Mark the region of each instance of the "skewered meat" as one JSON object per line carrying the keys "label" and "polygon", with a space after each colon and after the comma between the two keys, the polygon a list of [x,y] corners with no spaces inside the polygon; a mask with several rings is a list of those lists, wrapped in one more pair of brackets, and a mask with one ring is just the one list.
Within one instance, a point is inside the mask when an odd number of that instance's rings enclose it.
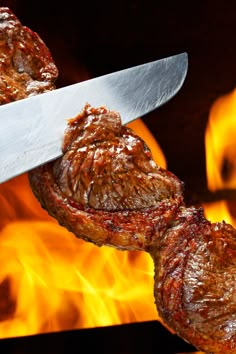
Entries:
{"label": "skewered meat", "polygon": [[[155,277],[154,294],[158,312],[163,319],[179,336],[207,353],[236,353],[236,292],[235,288],[236,252],[236,231],[231,225],[224,223],[211,223],[204,217],[203,209],[194,207],[186,208],[183,199],[183,183],[171,173],[162,169],[155,164],[145,143],[127,127],[122,127],[118,112],[109,112],[105,107],[94,109],[87,104],[81,114],[70,121],[65,136],[62,158],[33,170],[29,174],[32,189],[44,208],[62,224],[78,236],[98,245],[106,244],[121,249],[144,250],[150,252],[155,264]],[[7,8],[0,8],[0,104],[2,104],[53,89],[58,72],[48,49],[38,35],[22,25],[12,12]]]}
{"label": "skewered meat", "polygon": [[232,226],[225,223],[211,223],[204,217],[202,208],[187,208],[184,204],[182,191],[183,183],[171,173],[162,169],[155,164],[145,143],[129,129],[121,125],[120,115],[116,112],[111,112],[102,107],[96,109],[86,105],[82,113],[70,121],[65,136],[62,158],[33,170],[29,174],[32,189],[43,207],[63,225],[77,236],[99,245],[109,245],[121,249],[149,251],[155,263],[155,277],[154,294],[158,313],[168,326],[174,330],[178,335],[198,348],[209,353],[236,353],[235,319],[236,307],[236,271],[236,231]]}
{"label": "skewered meat", "polygon": [[70,121],[65,136],[63,151],[63,157],[55,161],[37,168],[30,172],[29,176],[32,189],[43,207],[64,226],[77,236],[98,245],[110,245],[121,249],[138,250],[148,250],[157,236],[165,232],[183,200],[182,191],[182,184],[176,176],[156,165],[152,159],[150,151],[142,139],[141,139],[128,128],[122,125],[120,115],[116,112],[112,112],[103,107],[96,109],[86,105],[83,111],[76,117]]}

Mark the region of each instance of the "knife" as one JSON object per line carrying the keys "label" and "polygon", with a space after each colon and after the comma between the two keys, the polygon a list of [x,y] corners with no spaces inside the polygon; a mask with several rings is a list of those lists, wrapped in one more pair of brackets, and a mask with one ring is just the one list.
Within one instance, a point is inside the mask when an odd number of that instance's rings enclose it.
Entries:
{"label": "knife", "polygon": [[8,180],[27,171],[61,156],[61,150],[64,133],[67,125],[67,119],[74,117],[82,110],[87,102],[94,107],[105,106],[109,109],[118,111],[122,119],[122,123],[126,124],[137,118],[141,117],[167,102],[179,91],[186,77],[188,65],[188,53],[182,53],[109,74],[27,98],[0,106],[0,183]]}

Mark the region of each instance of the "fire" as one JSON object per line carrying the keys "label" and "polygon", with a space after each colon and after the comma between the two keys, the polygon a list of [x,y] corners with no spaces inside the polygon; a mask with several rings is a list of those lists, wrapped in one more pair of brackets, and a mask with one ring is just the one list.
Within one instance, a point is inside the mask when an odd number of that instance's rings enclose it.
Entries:
{"label": "fire", "polygon": [[231,92],[221,97],[215,101],[210,110],[209,121],[206,131],[206,160],[207,166],[208,186],[209,190],[214,191],[221,189],[232,188],[236,188],[236,164],[234,163],[236,156],[236,144],[235,140],[236,132],[236,89]]}
{"label": "fire", "polygon": [[[208,189],[212,192],[225,190],[233,192],[236,188],[236,143],[235,139],[236,135],[236,88],[230,92],[218,98],[213,104],[210,110],[209,119],[205,135],[206,161],[206,165]],[[232,210],[235,209],[234,201],[220,200],[214,203],[203,204],[207,218],[213,222],[224,220],[232,225],[236,226],[236,213],[234,217]]]}
{"label": "fire", "polygon": [[[27,175],[24,174],[12,180],[0,185],[0,245],[1,249],[0,258],[0,338],[13,337],[71,329],[113,325],[118,324],[158,319],[153,293],[153,284],[154,266],[151,257],[145,252],[134,252],[120,251],[105,246],[100,248],[77,238],[62,227],[41,208],[33,195],[28,183]],[[147,142],[151,149],[155,159],[162,167],[166,167],[166,162],[162,150],[140,118],[129,125]]]}
{"label": "fire", "polygon": [[[154,266],[151,257],[146,252],[135,252],[121,251],[105,246],[100,248],[77,238],[62,227],[42,209],[33,195],[28,183],[27,175],[24,174],[12,180],[0,185],[0,261],[2,266],[0,270],[0,338],[12,337],[72,329],[104,326],[159,319],[154,302],[153,287]],[[205,136],[207,181],[209,190],[213,193],[224,190],[231,191],[236,190],[236,123],[236,89],[215,101],[211,108]],[[235,204],[233,200],[218,200],[217,202],[203,203],[206,217],[213,222],[224,220],[236,227]],[[142,120],[138,119],[128,125],[144,139],[151,148],[155,161],[165,169],[167,164],[162,150]]]}

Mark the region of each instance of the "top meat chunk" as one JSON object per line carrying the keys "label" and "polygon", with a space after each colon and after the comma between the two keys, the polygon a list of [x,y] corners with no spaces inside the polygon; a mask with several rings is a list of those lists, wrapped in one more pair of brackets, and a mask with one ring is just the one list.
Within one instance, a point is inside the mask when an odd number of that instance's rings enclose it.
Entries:
{"label": "top meat chunk", "polygon": [[6,7],[0,7],[0,105],[27,97],[50,90],[54,89],[54,83],[58,75],[58,70],[54,63],[50,52],[38,34],[32,31],[27,27],[23,26],[16,16],[12,13],[10,9]]}

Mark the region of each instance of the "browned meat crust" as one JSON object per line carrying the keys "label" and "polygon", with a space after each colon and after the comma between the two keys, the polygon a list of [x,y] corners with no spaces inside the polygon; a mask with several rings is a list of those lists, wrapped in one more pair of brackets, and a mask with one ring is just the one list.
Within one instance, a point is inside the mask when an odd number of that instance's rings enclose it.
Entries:
{"label": "browned meat crust", "polygon": [[151,252],[155,265],[155,284],[154,291],[157,308],[160,315],[170,328],[174,329],[178,335],[198,348],[208,353],[224,353],[231,354],[236,353],[236,276],[236,230],[230,225],[223,222],[211,224],[203,215],[203,209],[190,208],[181,208],[172,225],[161,239],[155,245]]}
{"label": "browned meat crust", "polygon": [[176,176],[156,165],[152,159],[150,151],[143,140],[126,127],[122,126],[120,117],[118,113],[109,111],[103,107],[95,109],[86,104],[83,111],[74,119],[70,121],[65,136],[62,158],[31,171],[29,176],[32,189],[44,208],[62,224],[78,237],[99,245],[107,245],[114,246],[120,249],[147,250],[159,234],[163,233],[168,227],[170,222],[183,201],[182,190],[183,185]]}
{"label": "browned meat crust", "polygon": [[39,36],[28,28],[22,25],[15,15],[14,15],[8,7],[1,7],[0,10],[0,104],[3,104],[53,89],[54,87],[54,83],[58,75],[58,70],[54,63],[49,50]]}

